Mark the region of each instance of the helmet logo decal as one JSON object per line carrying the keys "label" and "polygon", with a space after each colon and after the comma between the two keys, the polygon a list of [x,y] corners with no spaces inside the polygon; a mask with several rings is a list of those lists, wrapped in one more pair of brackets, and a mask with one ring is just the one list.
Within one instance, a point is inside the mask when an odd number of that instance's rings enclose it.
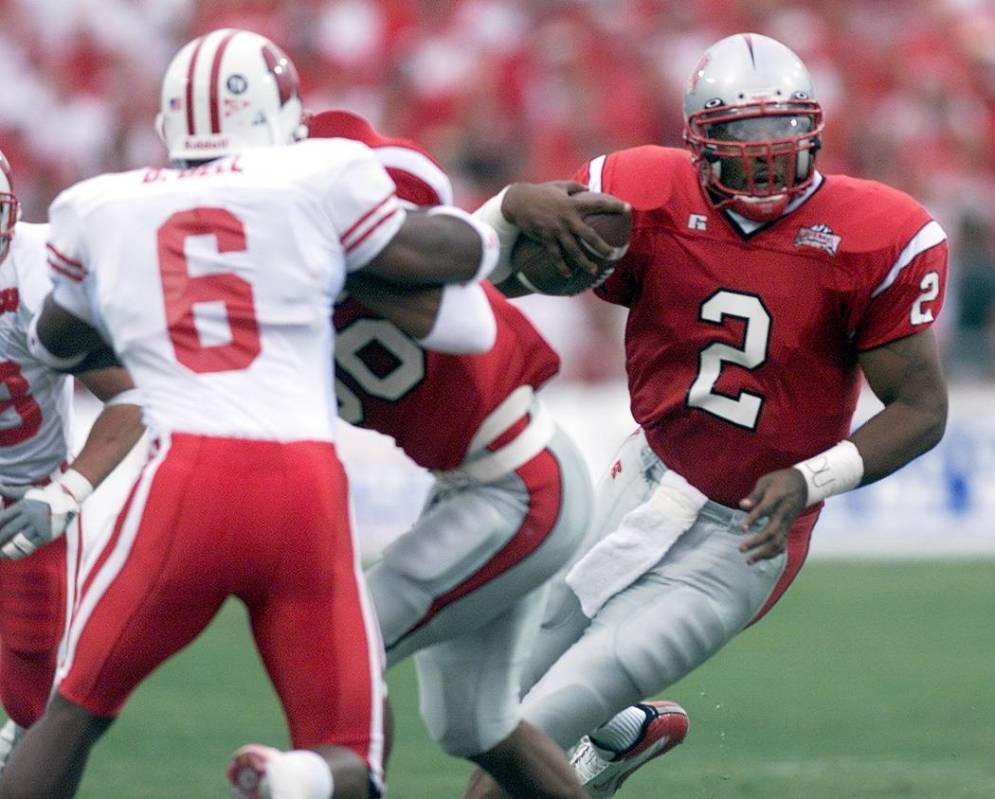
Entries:
{"label": "helmet logo decal", "polygon": [[227,78],[226,86],[231,93],[239,95],[245,92],[248,87],[248,82],[245,76],[238,73],[234,73]]}
{"label": "helmet logo decal", "polygon": [[841,243],[842,237],[834,233],[827,224],[819,224],[811,227],[804,227],[800,228],[793,243],[795,247],[810,247],[822,250],[832,256],[836,255]]}
{"label": "helmet logo decal", "polygon": [[299,80],[294,67],[290,61],[284,56],[268,46],[263,46],[262,54],[268,70],[272,73],[277,86],[280,108],[298,92]]}

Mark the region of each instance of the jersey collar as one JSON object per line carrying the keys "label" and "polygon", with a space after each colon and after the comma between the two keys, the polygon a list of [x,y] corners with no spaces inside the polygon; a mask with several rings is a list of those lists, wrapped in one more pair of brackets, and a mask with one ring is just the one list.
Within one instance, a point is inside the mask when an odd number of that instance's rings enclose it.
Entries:
{"label": "jersey collar", "polygon": [[820,172],[816,171],[811,184],[803,193],[790,202],[781,216],[776,219],[764,222],[749,219],[727,208],[724,215],[743,237],[747,237],[757,232],[761,229],[773,224],[791,213],[807,201],[820,187],[824,179]]}

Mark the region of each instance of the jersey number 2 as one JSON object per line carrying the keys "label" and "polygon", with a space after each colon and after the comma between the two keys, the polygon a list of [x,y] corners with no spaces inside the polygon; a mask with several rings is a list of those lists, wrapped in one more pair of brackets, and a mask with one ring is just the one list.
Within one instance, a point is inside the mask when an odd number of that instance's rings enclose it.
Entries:
{"label": "jersey number 2", "polygon": [[698,373],[688,392],[687,406],[698,408],[741,427],[755,430],[764,399],[761,395],[741,390],[736,398],[718,393],[714,390],[724,364],[732,364],[750,370],[756,369],[766,361],[771,327],[770,315],[758,296],[725,290],[720,290],[703,302],[700,309],[699,318],[712,324],[722,324],[727,316],[739,318],[746,322],[742,344],[739,348],[720,342],[711,343],[700,352]]}
{"label": "jersey number 2", "polygon": [[[158,229],[158,255],[168,331],[177,361],[193,371],[199,373],[239,370],[248,367],[261,352],[261,341],[253,300],[252,286],[247,280],[233,273],[215,273],[191,276],[185,249],[187,238],[197,236],[213,236],[218,254],[247,250],[243,223],[227,210],[220,208],[198,208],[175,213]],[[195,314],[198,305],[206,320],[214,322],[221,305],[231,339],[222,343],[205,345],[197,328]]]}

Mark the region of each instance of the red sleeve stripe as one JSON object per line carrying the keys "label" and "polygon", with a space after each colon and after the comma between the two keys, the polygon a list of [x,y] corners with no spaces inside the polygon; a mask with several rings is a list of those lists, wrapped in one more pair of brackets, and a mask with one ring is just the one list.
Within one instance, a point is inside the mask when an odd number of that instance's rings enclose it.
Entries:
{"label": "red sleeve stripe", "polygon": [[370,217],[396,196],[393,190],[379,202],[364,214],[352,225],[342,233],[341,238],[343,243]]}
{"label": "red sleeve stripe", "polygon": [[402,212],[401,206],[395,202],[384,214],[371,225],[357,238],[348,243],[343,242],[347,254],[355,250],[361,244],[375,231],[379,228],[386,222],[391,219],[397,214]]}
{"label": "red sleeve stripe", "polygon": [[47,243],[46,246],[50,253],[50,263],[53,259],[61,266],[63,270],[76,274],[81,279],[87,275],[87,268],[79,261],[70,258],[62,253],[54,247],[51,243]]}
{"label": "red sleeve stripe", "polygon": [[76,272],[70,271],[62,266],[51,258],[48,258],[48,266],[54,271],[76,282],[82,282],[86,274],[80,274]]}
{"label": "red sleeve stripe", "polygon": [[47,249],[56,256],[64,263],[68,266],[72,266],[85,271],[85,268],[81,261],[75,260],[65,255],[49,242],[46,245]]}

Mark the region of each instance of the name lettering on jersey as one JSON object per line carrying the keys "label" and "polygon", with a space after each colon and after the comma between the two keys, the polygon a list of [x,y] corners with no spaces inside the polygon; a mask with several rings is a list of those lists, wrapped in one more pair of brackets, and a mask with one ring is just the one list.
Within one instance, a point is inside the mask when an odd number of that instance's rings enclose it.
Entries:
{"label": "name lettering on jersey", "polygon": [[812,227],[800,228],[794,241],[794,247],[810,247],[822,250],[833,257],[837,254],[841,241],[841,236],[835,234],[829,226],[824,224],[820,224]]}
{"label": "name lettering on jersey", "polygon": [[707,216],[693,213],[689,215],[688,224],[688,228],[694,230],[705,231],[707,228]]}
{"label": "name lettering on jersey", "polygon": [[17,312],[19,306],[19,293],[17,288],[7,288],[0,291],[0,314]]}
{"label": "name lettering on jersey", "polygon": [[239,162],[239,155],[229,159],[225,159],[185,169],[178,170],[162,168],[149,168],[143,173],[142,182],[147,183],[165,181],[171,178],[176,179],[181,179],[193,177],[202,177],[232,173],[239,173],[243,171]]}

